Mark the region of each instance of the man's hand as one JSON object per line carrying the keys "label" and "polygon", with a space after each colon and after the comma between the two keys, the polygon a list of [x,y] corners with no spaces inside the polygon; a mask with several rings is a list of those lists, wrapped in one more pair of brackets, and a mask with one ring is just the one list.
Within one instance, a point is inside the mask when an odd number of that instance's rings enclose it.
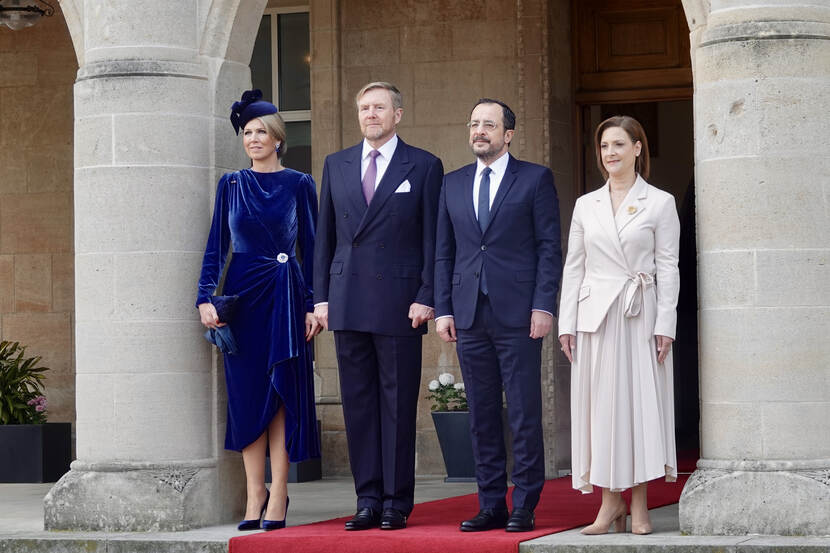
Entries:
{"label": "man's hand", "polygon": [[553,319],[552,315],[541,311],[532,311],[530,325],[530,337],[533,339],[542,338],[548,334],[552,329]]}
{"label": "man's hand", "polygon": [[442,340],[448,343],[457,342],[456,330],[453,317],[443,317],[436,320],[436,329],[437,333]]}
{"label": "man's hand", "polygon": [[434,309],[419,303],[412,303],[409,309],[408,317],[412,320],[412,328],[417,328],[424,323],[434,318]]}
{"label": "man's hand", "polygon": [[313,313],[306,313],[305,320],[305,336],[307,343],[315,336],[321,332],[322,328],[317,319]]}
{"label": "man's hand", "polygon": [[315,306],[313,314],[319,324],[323,329],[328,330],[328,303]]}

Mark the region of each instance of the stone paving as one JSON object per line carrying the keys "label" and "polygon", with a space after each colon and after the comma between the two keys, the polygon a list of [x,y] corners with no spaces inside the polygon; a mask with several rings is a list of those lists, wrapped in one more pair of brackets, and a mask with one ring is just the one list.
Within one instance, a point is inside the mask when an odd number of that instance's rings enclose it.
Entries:
{"label": "stone paving", "polygon": [[[42,499],[52,484],[0,484],[0,553],[226,553],[229,538],[239,535],[233,523],[180,532],[138,533],[44,532]],[[682,536],[678,530],[677,504],[651,511],[655,532],[648,536],[635,536],[629,533],[600,536],[582,536],[577,529],[531,540],[520,545],[520,553],[655,553],[659,552],[688,553],[830,553],[830,537],[732,536]],[[350,479],[327,479],[319,481],[288,485],[292,499],[288,525],[298,525],[352,514],[354,502],[352,483]],[[416,490],[416,503],[475,492],[473,483],[445,483],[439,478],[418,479]]]}

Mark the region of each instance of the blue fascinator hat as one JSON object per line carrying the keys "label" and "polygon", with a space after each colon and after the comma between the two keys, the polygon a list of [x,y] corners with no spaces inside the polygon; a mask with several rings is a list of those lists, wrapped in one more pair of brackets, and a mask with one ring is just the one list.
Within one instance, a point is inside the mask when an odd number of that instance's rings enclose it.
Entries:
{"label": "blue fascinator hat", "polygon": [[242,128],[252,119],[266,115],[278,113],[277,107],[272,103],[262,100],[263,95],[260,89],[254,89],[243,92],[240,102],[236,102],[232,105],[230,119],[237,135]]}

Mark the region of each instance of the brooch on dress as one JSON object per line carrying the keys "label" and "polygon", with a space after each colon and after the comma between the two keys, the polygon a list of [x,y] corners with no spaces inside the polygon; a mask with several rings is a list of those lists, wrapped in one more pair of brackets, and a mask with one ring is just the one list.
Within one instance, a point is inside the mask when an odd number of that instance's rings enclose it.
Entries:
{"label": "brooch on dress", "polygon": [[635,206],[628,206],[627,210],[629,215],[634,215],[632,214],[636,213],[637,209]]}

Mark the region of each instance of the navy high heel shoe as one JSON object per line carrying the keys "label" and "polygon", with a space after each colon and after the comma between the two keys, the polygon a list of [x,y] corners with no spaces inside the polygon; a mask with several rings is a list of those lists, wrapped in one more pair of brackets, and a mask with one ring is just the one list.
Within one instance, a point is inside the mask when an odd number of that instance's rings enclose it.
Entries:
{"label": "navy high heel shoe", "polygon": [[266,497],[265,501],[262,506],[259,518],[255,519],[249,519],[241,521],[238,526],[239,531],[255,530],[260,528],[260,521],[264,515],[269,501],[270,495],[270,491],[266,488]]}
{"label": "navy high heel shoe", "polygon": [[286,497],[286,501],[285,518],[279,521],[267,520],[262,520],[262,529],[266,531],[281,529],[285,528],[286,524],[287,514],[290,498]]}

